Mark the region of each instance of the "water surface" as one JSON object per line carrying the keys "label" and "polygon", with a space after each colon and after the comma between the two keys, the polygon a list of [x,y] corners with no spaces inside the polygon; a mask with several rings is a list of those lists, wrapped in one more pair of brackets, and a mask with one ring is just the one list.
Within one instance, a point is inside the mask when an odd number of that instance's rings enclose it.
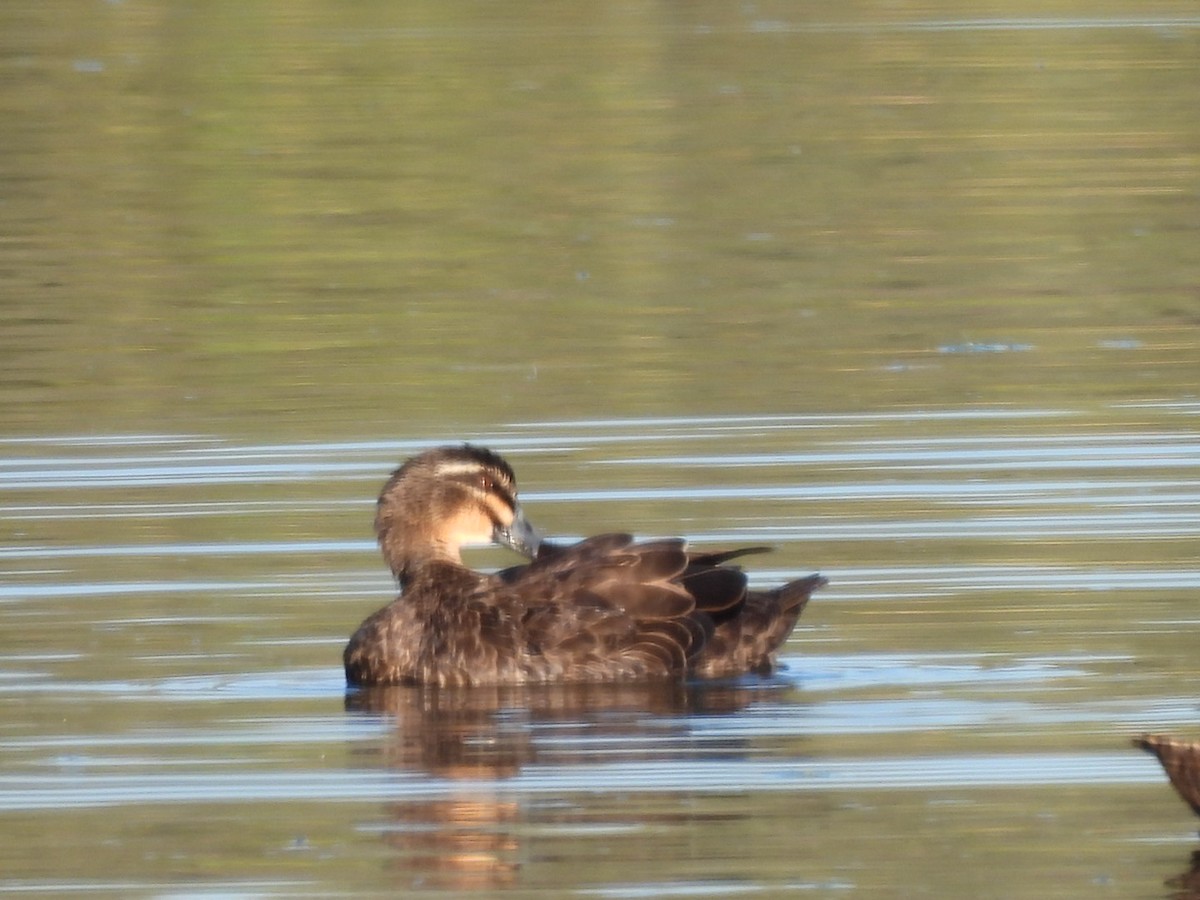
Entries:
{"label": "water surface", "polygon": [[[548,11],[543,4],[345,4],[5,3],[0,20],[0,678],[0,891],[17,894],[337,896],[413,892],[531,896],[1196,897],[1196,820],[1128,737],[1146,729],[1200,737],[1200,556],[1200,118],[1200,22],[1191,3],[1003,4],[987,14],[952,4],[622,4]],[[370,534],[373,498],[390,469],[418,449],[464,439],[491,445],[514,462],[528,512],[547,533],[571,537],[620,528],[707,545],[774,544],[750,569],[760,587],[820,569],[832,582],[811,604],[771,678],[670,686],[346,693],[339,664],[345,636],[394,592]],[[480,548],[470,562],[492,568],[512,557]]]}
{"label": "water surface", "polygon": [[[574,890],[603,896],[803,891],[1021,896],[1154,893],[1156,884],[1186,867],[1193,825],[1153,761],[1128,749],[1127,737],[1145,729],[1193,731],[1198,717],[1195,653],[1200,450],[1193,417],[1171,410],[1139,434],[1147,410],[1111,409],[1103,422],[1073,412],[957,410],[954,415],[678,419],[520,425],[468,436],[506,451],[523,476],[528,510],[559,534],[633,522],[644,535],[681,532],[699,544],[775,543],[752,574],[764,586],[820,566],[834,582],[811,606],[772,678],[667,686],[345,692],[337,660],[345,634],[393,590],[366,532],[372,492],[393,461],[420,445],[395,442],[252,445],[209,439],[8,442],[4,447],[3,513],[20,531],[0,552],[8,577],[0,596],[7,640],[0,694],[10,712],[1,743],[0,810],[23,837],[10,856],[10,889],[127,891],[182,889],[288,894],[404,888]],[[500,551],[477,551],[477,565],[503,563]],[[937,437],[911,438],[915,422]],[[944,855],[976,862],[946,867]]]}

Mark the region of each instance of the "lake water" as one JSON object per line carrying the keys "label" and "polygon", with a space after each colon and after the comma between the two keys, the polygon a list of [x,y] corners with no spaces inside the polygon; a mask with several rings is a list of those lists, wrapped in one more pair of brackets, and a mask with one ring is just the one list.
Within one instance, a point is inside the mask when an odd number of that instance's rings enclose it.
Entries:
{"label": "lake water", "polygon": [[[407,892],[474,896],[1200,898],[1197,821],[1129,737],[1149,729],[1200,738],[1200,20],[1193,3],[1002,3],[985,14],[965,4],[487,4],[99,2],[66,6],[18,0],[0,8],[0,893],[71,896],[373,896]],[[374,497],[392,467],[422,447],[465,440],[491,445],[514,463],[528,514],[546,533],[572,537],[613,529],[687,537],[700,546],[775,545],[747,566],[760,587],[819,569],[832,580],[808,608],[774,676],[708,684],[346,694],[339,653],[354,626],[395,592],[370,535]],[[469,559],[482,568],[511,563],[504,551],[480,548]]]}

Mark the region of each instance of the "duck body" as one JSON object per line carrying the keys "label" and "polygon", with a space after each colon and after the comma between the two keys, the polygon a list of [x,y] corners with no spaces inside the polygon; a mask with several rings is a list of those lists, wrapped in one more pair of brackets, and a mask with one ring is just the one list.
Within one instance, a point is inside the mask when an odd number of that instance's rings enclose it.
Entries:
{"label": "duck body", "polygon": [[[759,547],[716,553],[696,553],[678,539],[637,542],[628,534],[604,534],[567,546],[538,540],[517,503],[513,472],[499,456],[481,448],[467,446],[427,451],[400,467],[385,486],[377,505],[376,530],[384,555],[401,583],[401,595],[365,620],[351,638],[344,654],[346,678],[351,685],[424,684],[445,686],[620,681],[661,678],[718,677],[773,670],[775,650],[788,638],[813,591],[826,583],[816,574],[765,592],[748,591],[746,575],[729,560],[768,549]],[[490,538],[531,557],[531,561],[489,575],[463,566],[458,552],[463,542]]]}
{"label": "duck body", "polygon": [[1200,741],[1186,741],[1165,735],[1145,734],[1133,740],[1134,745],[1156,756],[1167,774],[1169,780],[1179,795],[1191,808],[1200,817]]}

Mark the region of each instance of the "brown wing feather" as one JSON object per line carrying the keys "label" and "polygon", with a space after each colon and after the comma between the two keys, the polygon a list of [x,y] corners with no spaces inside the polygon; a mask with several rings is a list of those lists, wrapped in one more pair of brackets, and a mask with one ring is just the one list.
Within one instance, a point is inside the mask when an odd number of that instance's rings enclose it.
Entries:
{"label": "brown wing feather", "polygon": [[735,611],[744,602],[746,591],[747,579],[744,573],[737,569],[716,567],[700,567],[693,562],[680,578],[680,584],[694,599],[696,608],[719,619],[723,614]]}
{"label": "brown wing feather", "polygon": [[638,620],[678,619],[692,612],[696,605],[692,596],[685,590],[673,584],[662,582],[647,583],[617,581],[601,585],[596,589],[603,589],[608,600],[631,617]]}
{"label": "brown wing feather", "polygon": [[522,597],[528,608],[523,617],[523,636],[533,652],[583,676],[611,677],[614,671],[618,674],[651,675],[682,671],[697,639],[703,639],[704,629],[684,623],[696,606],[692,596],[672,580],[688,565],[683,541],[673,540],[635,544],[628,534],[605,534],[569,546],[545,545],[536,560],[525,566],[505,570],[496,576],[503,594]]}
{"label": "brown wing feather", "polygon": [[525,637],[539,652],[552,656],[584,653],[588,666],[607,658],[625,657],[651,672],[689,670],[701,675],[726,675],[749,671],[770,671],[774,653],[791,632],[810,594],[825,582],[817,575],[766,593],[748,593],[746,575],[727,561],[770,549],[762,546],[706,553],[690,553],[680,538],[635,543],[630,534],[602,534],[570,546],[544,544],[536,560],[525,566],[507,570],[496,577],[534,603],[540,595],[546,605],[529,613]]}

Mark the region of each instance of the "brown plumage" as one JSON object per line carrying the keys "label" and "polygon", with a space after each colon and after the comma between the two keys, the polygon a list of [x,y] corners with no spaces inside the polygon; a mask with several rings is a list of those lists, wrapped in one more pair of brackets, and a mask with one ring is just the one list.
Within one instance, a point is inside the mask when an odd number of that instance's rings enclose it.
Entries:
{"label": "brown plumage", "polygon": [[[501,457],[482,448],[464,446],[428,451],[409,460],[386,482],[377,504],[376,531],[384,556],[401,585],[401,596],[363,622],[346,647],[343,660],[349,684],[428,684],[449,685],[608,681],[687,676],[715,677],[772,671],[775,651],[787,639],[812,592],[826,583],[816,574],[765,592],[748,592],[746,575],[728,561],[768,549],[755,547],[719,553],[691,552],[681,539],[636,542],[627,534],[603,534],[569,546],[540,542],[518,505],[513,471]],[[462,564],[461,545],[490,539],[533,558],[530,562],[492,574],[477,573]]]}
{"label": "brown plumage", "polygon": [[1176,791],[1198,816],[1200,816],[1200,741],[1188,742],[1161,735],[1151,735],[1147,734],[1134,739],[1134,745],[1153,754],[1158,758]]}

